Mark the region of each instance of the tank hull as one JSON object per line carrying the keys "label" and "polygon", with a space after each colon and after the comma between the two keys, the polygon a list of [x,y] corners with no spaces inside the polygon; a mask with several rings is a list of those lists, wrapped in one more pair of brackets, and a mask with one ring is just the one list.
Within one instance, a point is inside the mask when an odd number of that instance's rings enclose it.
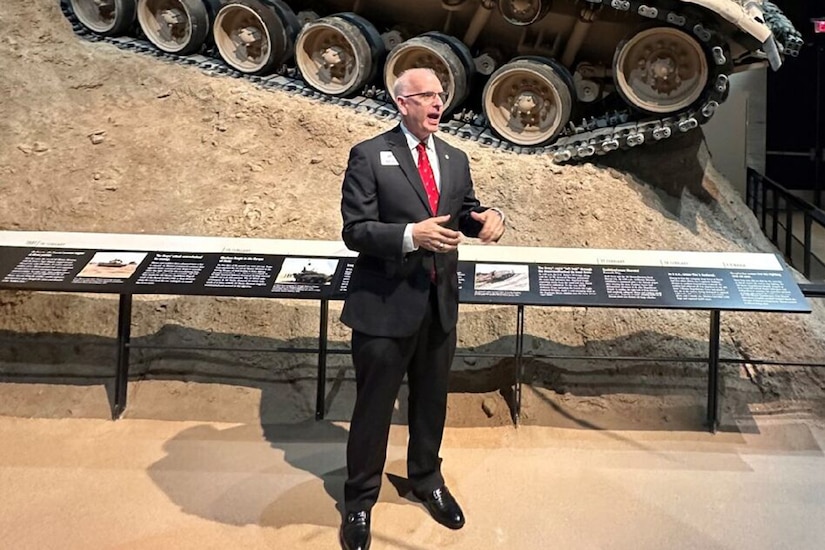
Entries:
{"label": "tank hull", "polygon": [[[210,24],[211,32],[203,45],[186,43],[186,52],[217,53],[234,70],[247,75],[292,74],[327,98],[370,98],[392,105],[388,90],[405,67],[431,66],[441,79],[448,96],[444,121],[448,126],[468,126],[459,134],[522,152],[545,152],[562,162],[651,143],[693,129],[709,119],[727,96],[728,76],[735,72],[765,65],[778,69],[785,57],[796,55],[802,42],[797,31],[773,4],[756,0],[662,0],[644,3],[626,0],[510,0],[420,0],[416,2],[375,0],[64,0],[85,28],[98,35],[112,35],[112,10],[143,15],[132,27],[131,34],[154,37]],[[106,6],[105,21],[93,21],[96,7]],[[117,31],[124,29],[123,14],[118,20]],[[155,26],[141,34],[140,26]]]}

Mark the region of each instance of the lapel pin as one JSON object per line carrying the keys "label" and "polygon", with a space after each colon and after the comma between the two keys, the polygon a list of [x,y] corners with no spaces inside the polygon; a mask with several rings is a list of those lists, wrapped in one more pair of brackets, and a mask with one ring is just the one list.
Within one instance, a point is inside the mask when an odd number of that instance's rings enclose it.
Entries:
{"label": "lapel pin", "polygon": [[444,155],[445,159],[449,159],[449,155],[447,154]]}

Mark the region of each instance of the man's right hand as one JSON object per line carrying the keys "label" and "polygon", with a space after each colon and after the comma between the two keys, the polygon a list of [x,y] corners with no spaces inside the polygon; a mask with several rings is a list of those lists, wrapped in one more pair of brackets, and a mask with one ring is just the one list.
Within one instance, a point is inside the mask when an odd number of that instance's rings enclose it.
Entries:
{"label": "man's right hand", "polygon": [[439,253],[445,253],[456,249],[461,241],[461,233],[442,226],[449,221],[451,215],[444,215],[426,219],[413,225],[412,235],[415,246]]}

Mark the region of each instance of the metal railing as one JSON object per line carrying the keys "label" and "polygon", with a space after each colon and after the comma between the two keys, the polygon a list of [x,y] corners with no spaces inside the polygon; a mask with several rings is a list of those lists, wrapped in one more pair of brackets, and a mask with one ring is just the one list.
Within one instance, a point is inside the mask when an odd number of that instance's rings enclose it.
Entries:
{"label": "metal railing", "polygon": [[[825,262],[812,250],[813,242],[813,227],[815,223],[825,232],[825,212],[798,196],[766,176],[749,167],[747,173],[746,203],[756,216],[765,234],[782,253],[789,265],[801,270],[807,280],[825,280]],[[802,218],[802,240],[797,236],[799,232],[795,230],[795,219],[798,224],[800,214]]]}

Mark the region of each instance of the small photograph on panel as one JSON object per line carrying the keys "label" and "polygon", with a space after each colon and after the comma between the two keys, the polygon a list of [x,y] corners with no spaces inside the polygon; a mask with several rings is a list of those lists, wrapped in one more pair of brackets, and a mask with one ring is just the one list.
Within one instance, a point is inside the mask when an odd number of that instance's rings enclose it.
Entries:
{"label": "small photograph on panel", "polygon": [[147,255],[147,253],[141,252],[97,252],[86,266],[78,273],[77,277],[94,278],[128,278],[132,276],[139,265]]}
{"label": "small photograph on panel", "polygon": [[526,292],[530,290],[529,274],[528,265],[522,264],[476,264],[476,268],[474,280],[475,290],[496,290]]}
{"label": "small photograph on panel", "polygon": [[274,283],[318,284],[328,285],[331,284],[339,260],[335,259],[313,258],[286,258]]}

